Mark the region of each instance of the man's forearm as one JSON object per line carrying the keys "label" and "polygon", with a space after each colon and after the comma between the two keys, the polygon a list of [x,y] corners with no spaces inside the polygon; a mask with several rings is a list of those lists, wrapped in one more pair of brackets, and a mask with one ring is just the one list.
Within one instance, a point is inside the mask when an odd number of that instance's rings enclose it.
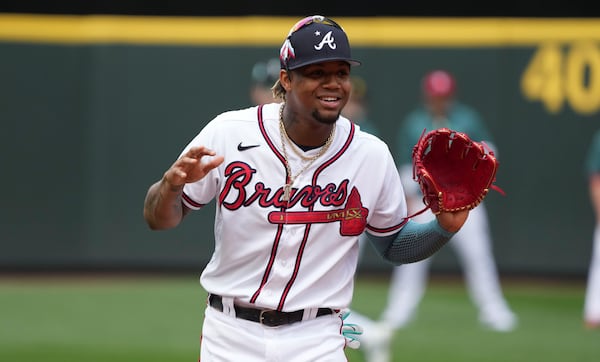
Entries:
{"label": "man's forearm", "polygon": [[168,229],[177,226],[181,221],[185,214],[184,207],[181,201],[183,186],[173,186],[163,179],[150,186],[144,204],[144,217],[150,228],[154,230]]}

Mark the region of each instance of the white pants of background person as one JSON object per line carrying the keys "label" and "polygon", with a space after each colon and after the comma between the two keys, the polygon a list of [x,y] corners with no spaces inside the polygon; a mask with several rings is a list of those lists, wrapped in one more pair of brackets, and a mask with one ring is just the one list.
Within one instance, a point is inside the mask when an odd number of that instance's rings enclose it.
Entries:
{"label": "white pants of background person", "polygon": [[[501,288],[492,250],[492,244],[485,206],[481,204],[470,212],[468,219],[463,227],[445,247],[451,247],[456,253],[462,266],[467,288],[471,299],[479,311],[479,321],[485,326],[497,331],[511,331],[516,327],[517,319],[505,300]],[[415,316],[420,302],[426,289],[429,267],[433,258],[429,258],[419,262],[394,267],[389,289],[387,306],[381,318],[393,329],[401,328],[411,321]],[[415,217],[416,221],[422,222],[435,218],[429,210],[424,213]],[[416,205],[409,206],[409,210],[419,210],[423,208],[421,200],[417,200]]]}
{"label": "white pants of background person", "polygon": [[587,328],[600,328],[600,225],[596,225],[593,237],[593,250],[590,263],[585,297],[584,312],[584,318]]}

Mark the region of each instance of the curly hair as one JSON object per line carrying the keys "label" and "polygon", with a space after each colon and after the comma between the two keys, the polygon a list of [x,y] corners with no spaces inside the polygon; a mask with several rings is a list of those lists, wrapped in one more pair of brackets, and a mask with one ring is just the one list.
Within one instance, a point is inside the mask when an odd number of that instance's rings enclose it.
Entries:
{"label": "curly hair", "polygon": [[274,98],[277,99],[284,101],[286,100],[286,91],[284,87],[283,87],[278,79],[271,88],[273,95]]}

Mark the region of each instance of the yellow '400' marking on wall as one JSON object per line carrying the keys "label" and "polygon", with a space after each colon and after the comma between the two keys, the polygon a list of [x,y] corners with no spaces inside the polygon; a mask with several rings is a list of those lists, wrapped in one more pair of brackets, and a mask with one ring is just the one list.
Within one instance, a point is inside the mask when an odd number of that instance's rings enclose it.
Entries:
{"label": "yellow '400' marking on wall", "polygon": [[566,45],[555,42],[549,42],[539,47],[522,75],[521,84],[522,92],[528,100],[538,100],[543,103],[549,113],[555,114],[561,111],[565,103],[569,103],[575,112],[587,115],[600,111],[600,50],[597,43],[592,41],[581,41]]}

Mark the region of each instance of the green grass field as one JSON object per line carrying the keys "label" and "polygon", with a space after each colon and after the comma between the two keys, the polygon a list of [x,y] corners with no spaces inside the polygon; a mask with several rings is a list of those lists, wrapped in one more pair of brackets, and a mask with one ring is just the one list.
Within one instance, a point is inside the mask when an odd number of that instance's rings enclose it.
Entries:
{"label": "green grass field", "polygon": [[[110,277],[46,278],[0,277],[0,361],[13,362],[43,361],[48,362],[184,362],[197,361],[202,317],[206,293],[200,288],[195,275],[172,277]],[[433,277],[414,323],[396,333],[393,341],[395,361],[494,362],[549,362],[600,361],[600,331],[588,331],[583,328],[581,318],[584,289],[583,282],[511,281],[503,283],[505,294],[520,319],[519,329],[510,333],[497,333],[485,330],[477,322],[475,308],[471,305],[461,280],[443,280]],[[353,307],[371,317],[379,316],[387,295],[387,278],[358,278]],[[350,362],[364,361],[361,353],[350,349],[347,354]]]}

